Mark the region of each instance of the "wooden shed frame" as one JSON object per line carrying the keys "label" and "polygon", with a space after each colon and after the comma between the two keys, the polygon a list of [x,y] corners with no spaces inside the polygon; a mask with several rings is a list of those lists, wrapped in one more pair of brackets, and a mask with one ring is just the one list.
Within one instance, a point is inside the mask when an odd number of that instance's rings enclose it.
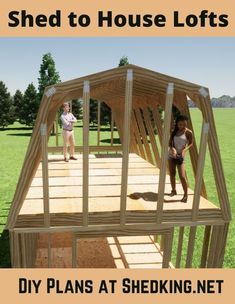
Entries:
{"label": "wooden shed frame", "polygon": [[[7,224],[10,234],[12,267],[33,267],[36,253],[37,239],[40,233],[48,233],[48,264],[50,268],[50,235],[55,232],[72,232],[74,237],[72,263],[75,268],[76,250],[75,242],[78,237],[88,237],[130,235],[164,235],[162,247],[164,247],[163,267],[168,268],[171,257],[174,228],[179,226],[178,246],[176,262],[176,267],[180,267],[184,227],[190,227],[187,256],[186,267],[191,267],[197,226],[205,227],[203,246],[200,267],[222,267],[224,252],[231,213],[221,159],[218,141],[209,92],[207,88],[153,71],[133,65],[127,65],[47,87],[43,96],[33,132],[28,148],[8,218]],[[48,147],[48,139],[59,109],[63,103],[83,97],[83,147],[77,147],[77,151],[83,153],[83,194],[82,221],[77,226],[64,222],[55,226],[50,213],[50,204],[48,168],[48,152],[56,152],[60,150],[56,136],[57,147]],[[163,213],[165,181],[167,172],[167,154],[169,137],[172,124],[172,105],[176,106],[182,114],[186,114],[189,118],[189,128],[193,130],[188,103],[188,99],[192,100],[201,112],[203,119],[199,152],[194,137],[194,144],[190,151],[190,157],[195,179],[193,206],[192,210],[187,211]],[[88,176],[89,160],[89,153],[94,151],[120,151],[122,155],[122,163],[120,212],[115,214],[109,221],[102,221],[102,217],[97,221],[90,222],[88,208],[89,202],[88,198],[89,188]],[[160,169],[158,192],[158,197],[155,211],[148,212],[140,211],[135,214],[126,211],[129,153],[135,153]],[[27,226],[27,223],[19,224],[17,220],[25,198],[41,160],[42,160],[43,184],[44,222],[42,227]],[[106,103],[112,109],[111,138],[111,147],[103,147],[99,145],[100,117],[100,101],[98,107],[98,129],[97,146],[89,146],[89,105],[90,97]],[[203,173],[207,144],[208,144],[219,202],[219,207],[211,210],[199,210],[200,196],[207,198],[206,188],[203,179]],[[113,129],[114,121],[122,141],[120,146],[113,146]],[[152,124],[150,120],[149,110],[151,110],[161,147],[161,152],[156,142]],[[158,106],[164,110],[164,118],[163,125],[158,110]]]}

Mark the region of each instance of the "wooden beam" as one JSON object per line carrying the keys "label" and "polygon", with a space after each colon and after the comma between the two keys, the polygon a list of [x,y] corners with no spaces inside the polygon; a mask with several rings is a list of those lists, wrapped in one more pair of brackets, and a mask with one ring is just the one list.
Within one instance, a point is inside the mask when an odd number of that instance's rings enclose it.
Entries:
{"label": "wooden beam", "polygon": [[43,189],[43,198],[44,218],[44,223],[45,227],[50,227],[50,216],[49,197],[49,186],[48,167],[48,156],[47,145],[48,141],[47,136],[47,124],[43,123],[45,124],[41,124],[41,128],[40,129],[41,133],[41,137],[42,157],[42,169]]}
{"label": "wooden beam", "polygon": [[100,131],[101,115],[101,103],[102,102],[98,101],[97,117],[97,146],[101,145],[100,144]]}
{"label": "wooden beam", "polygon": [[[191,131],[192,131],[193,141],[193,146],[191,147],[189,151],[190,157],[191,162],[195,180],[196,178],[197,167],[198,161],[198,152],[196,139],[192,121],[191,116],[191,114],[189,110],[188,102],[186,93],[182,92],[176,92],[176,102],[177,106],[182,114],[185,114],[188,118],[188,126]],[[207,194],[205,184],[203,179],[202,178],[201,195],[205,198],[207,198]]]}
{"label": "wooden beam", "polygon": [[57,110],[56,117],[56,137],[55,135],[56,141],[56,147],[60,146],[59,145],[59,138],[58,134],[59,130],[58,121],[59,117],[58,112]]}
{"label": "wooden beam", "polygon": [[89,81],[84,81],[83,94],[83,224],[84,226],[88,226],[88,215],[89,207],[88,209],[89,185],[89,115],[90,93],[90,86]]}
{"label": "wooden beam", "polygon": [[[89,152],[106,152],[108,151],[121,152],[123,148],[122,145],[105,146],[99,145],[101,146],[89,146]],[[57,147],[48,147],[48,152],[51,153],[61,153],[61,155],[63,151],[63,147],[61,146]],[[82,153],[83,151],[83,146],[75,146],[75,151],[79,153]]]}
{"label": "wooden beam", "polygon": [[210,239],[211,231],[211,226],[205,226],[204,236],[203,243],[202,251],[201,260],[200,268],[206,268],[207,262],[208,252]]}
{"label": "wooden beam", "polygon": [[150,140],[154,156],[155,156],[155,161],[158,168],[160,168],[161,161],[158,149],[157,144],[155,137],[154,131],[152,125],[149,115],[148,108],[144,107],[143,108],[143,113],[146,126]]}
{"label": "wooden beam", "polygon": [[125,225],[126,219],[126,204],[127,196],[128,174],[129,156],[130,134],[131,110],[132,110],[132,100],[133,78],[133,73],[132,69],[127,71],[126,85],[126,89],[124,119],[124,128],[123,132],[125,135],[123,139],[123,148],[122,165],[121,186],[121,191],[120,212],[120,221],[121,225]]}
{"label": "wooden beam", "polygon": [[152,106],[151,108],[153,115],[154,120],[157,130],[160,143],[162,146],[163,134],[163,130],[162,125],[161,118],[160,114],[158,110],[158,107],[154,107]]}
{"label": "wooden beam", "polygon": [[192,220],[196,222],[197,218],[199,208],[200,200],[200,196],[203,179],[203,174],[205,161],[206,153],[207,143],[209,128],[209,123],[203,122],[201,133],[200,147],[199,152],[196,175],[194,193],[193,203],[192,210]]}
{"label": "wooden beam", "polygon": [[176,262],[176,266],[174,267],[179,268],[180,268],[181,263],[182,251],[183,244],[184,232],[184,227],[180,227],[179,229],[178,244],[177,249]]}
{"label": "wooden beam", "polygon": [[193,98],[200,104],[203,116],[206,122],[210,122],[210,132],[208,138],[208,144],[212,166],[213,171],[216,184],[216,187],[220,203],[221,208],[223,215],[225,221],[231,221],[231,210],[229,202],[228,194],[226,185],[225,180],[223,168],[221,158],[218,140],[214,118],[211,103],[209,92],[206,88],[201,88],[199,91],[199,95],[194,95]]}
{"label": "wooden beam", "polygon": [[114,120],[113,111],[111,107],[111,139],[110,137],[111,146],[113,146],[114,142],[113,143],[114,137]]}
{"label": "wooden beam", "polygon": [[72,268],[77,268],[77,238],[75,233],[73,233],[72,248]]}
{"label": "wooden beam", "polygon": [[139,129],[137,123],[135,114],[133,110],[132,111],[132,120],[131,120],[133,127],[134,134],[136,139],[139,150],[139,153],[138,153],[143,159],[147,159],[146,158],[145,150],[144,150],[142,141],[140,135]]}
{"label": "wooden beam", "polygon": [[169,268],[169,264],[171,260],[172,250],[173,241],[174,233],[174,228],[171,228],[169,233],[164,236],[164,250],[163,257],[162,268]]}
{"label": "wooden beam", "polygon": [[47,246],[48,245],[47,249],[48,255],[48,261],[47,259],[48,264],[48,268],[51,268],[52,267],[52,263],[51,250],[51,233],[48,233],[48,242]]}
{"label": "wooden beam", "polygon": [[174,85],[173,83],[169,83],[167,88],[166,101],[165,109],[164,124],[163,137],[161,153],[161,162],[159,180],[158,194],[157,205],[157,223],[161,223],[162,219],[162,215],[164,199],[165,182],[166,178],[167,163],[168,157],[168,148],[170,133],[171,118],[172,110],[173,99],[174,89]]}
{"label": "wooden beam", "polygon": [[140,133],[143,143],[144,149],[145,147],[146,157],[147,157],[146,160],[150,162],[152,164],[154,164],[150,147],[147,136],[141,112],[141,110],[140,108],[136,108],[134,111],[136,116],[136,118]]}
{"label": "wooden beam", "polygon": [[187,268],[191,268],[192,266],[192,262],[194,250],[196,234],[196,228],[198,227],[194,226],[192,227],[190,227],[190,231],[189,235],[188,246],[187,252],[186,265],[185,267]]}

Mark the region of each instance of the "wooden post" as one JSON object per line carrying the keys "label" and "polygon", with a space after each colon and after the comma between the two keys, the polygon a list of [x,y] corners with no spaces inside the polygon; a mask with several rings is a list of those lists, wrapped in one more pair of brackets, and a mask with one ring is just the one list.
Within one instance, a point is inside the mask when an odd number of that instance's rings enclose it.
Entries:
{"label": "wooden post", "polygon": [[150,162],[152,164],[154,164],[150,147],[147,136],[141,113],[141,109],[140,108],[136,108],[134,111],[136,116],[137,123],[139,128],[140,134],[143,141],[147,159],[146,160]]}
{"label": "wooden post", "polygon": [[201,136],[199,152],[199,156],[197,166],[196,177],[195,181],[194,194],[192,212],[192,220],[195,221],[197,220],[198,213],[200,201],[200,196],[203,179],[203,174],[205,161],[206,153],[207,143],[209,128],[209,123],[203,122],[203,124],[201,132]]}
{"label": "wooden post", "polygon": [[76,268],[77,266],[77,240],[76,233],[73,233],[72,248],[72,268]]}
{"label": "wooden post", "polygon": [[207,265],[207,268],[217,268],[222,267],[225,248],[229,224],[225,223],[224,225],[216,226],[218,225],[213,226],[210,243],[209,250]]}
{"label": "wooden post", "polygon": [[101,115],[101,103],[102,102],[98,101],[97,110],[97,146],[101,145],[100,144],[100,131]]}
{"label": "wooden post", "polygon": [[20,234],[21,247],[22,263],[22,268],[27,268],[27,260],[26,256],[27,254],[26,249],[25,234],[23,233]]}
{"label": "wooden post", "polygon": [[208,253],[210,237],[211,233],[211,226],[205,226],[205,230],[204,234],[203,245],[202,251],[201,260],[200,268],[206,268],[207,262]]}
{"label": "wooden post", "polygon": [[169,268],[169,264],[171,260],[172,250],[173,241],[174,233],[174,228],[171,228],[169,233],[164,236],[164,250],[163,257],[162,268]]}
{"label": "wooden post", "polygon": [[133,110],[132,111],[132,121],[131,119],[133,126],[133,128],[136,139],[138,145],[140,156],[144,159],[146,159],[146,156],[142,141],[140,135],[139,129],[137,123],[135,114]]}
{"label": "wooden post", "polygon": [[114,131],[114,122],[113,111],[111,107],[111,146],[113,146]]}
{"label": "wooden post", "polygon": [[[193,145],[189,150],[192,167],[194,175],[195,180],[196,178],[197,167],[198,159],[198,153],[197,144],[196,140],[193,126],[191,116],[191,114],[189,110],[187,96],[185,93],[177,92],[176,97],[177,106],[182,114],[185,114],[188,118],[188,126],[191,131],[192,131],[193,141]],[[202,178],[201,195],[205,198],[207,198],[207,194],[205,184],[203,179]]]}
{"label": "wooden post", "polygon": [[48,143],[47,136],[47,124],[43,123],[40,130],[41,132],[41,138],[42,158],[42,168],[43,188],[43,197],[44,217],[44,226],[46,227],[50,227],[50,217],[49,198],[49,186],[48,167],[48,153],[47,148]]}
{"label": "wooden post", "polygon": [[48,268],[51,268],[51,263],[52,265],[51,260],[51,233],[48,233],[48,249],[47,247],[48,251]]}
{"label": "wooden post", "polygon": [[88,210],[89,181],[89,114],[90,92],[90,86],[89,81],[84,81],[83,94],[83,224],[84,226],[88,226]]}
{"label": "wooden post", "polygon": [[155,157],[155,161],[158,168],[160,167],[160,163],[161,163],[160,157],[154,132],[149,116],[148,108],[144,107],[143,109],[143,113],[146,126],[150,139],[153,152],[153,153]]}
{"label": "wooden post", "polygon": [[59,119],[58,115],[59,116],[57,111],[56,118],[56,147],[60,146],[59,145],[59,141],[58,130],[59,129],[58,124],[58,117]]}
{"label": "wooden post", "polygon": [[177,249],[176,264],[176,268],[180,268],[181,261],[182,251],[183,244],[184,232],[184,227],[179,227],[178,245]]}
{"label": "wooden post", "polygon": [[161,117],[159,113],[158,107],[155,108],[153,105],[151,108],[152,110],[154,121],[157,128],[158,135],[160,143],[162,146],[163,132],[161,120]]}
{"label": "wooden post", "polygon": [[196,233],[197,226],[192,226],[191,228],[190,226],[190,231],[189,235],[188,246],[187,252],[186,265],[185,267],[187,268],[191,268],[192,266],[192,262],[194,250],[195,241]]}
{"label": "wooden post", "polygon": [[125,101],[124,119],[123,140],[123,148],[122,165],[121,186],[121,192],[120,213],[120,223],[121,225],[125,225],[126,209],[127,191],[128,181],[128,174],[129,156],[130,134],[131,111],[132,109],[132,101],[133,79],[133,71],[129,69],[127,72],[126,84]]}
{"label": "wooden post", "polygon": [[224,220],[229,222],[231,219],[231,209],[229,203],[228,195],[224,175],[219,146],[214,118],[211,105],[211,102],[208,89],[202,88],[199,91],[199,95],[190,95],[190,99],[192,96],[192,100],[196,100],[197,104],[200,104],[201,111],[205,120],[210,123],[210,133],[208,137],[208,145],[210,153],[211,160],[216,186],[217,191]]}
{"label": "wooden post", "polygon": [[167,163],[168,155],[168,148],[170,132],[171,119],[172,109],[173,99],[174,85],[173,83],[169,83],[167,89],[166,100],[165,111],[164,124],[163,137],[161,153],[161,162],[159,180],[158,194],[157,207],[157,223],[161,223],[162,219],[162,215],[164,199],[165,182],[166,178]]}

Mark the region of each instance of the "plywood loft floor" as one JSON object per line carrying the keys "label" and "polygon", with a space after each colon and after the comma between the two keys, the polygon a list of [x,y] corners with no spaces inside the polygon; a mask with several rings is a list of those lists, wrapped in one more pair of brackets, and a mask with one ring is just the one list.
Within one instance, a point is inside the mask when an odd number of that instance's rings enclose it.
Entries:
{"label": "plywood loft floor", "polygon": [[[49,181],[50,213],[71,213],[82,212],[82,156],[78,155],[78,160],[74,161],[64,162],[62,155],[49,155]],[[104,156],[100,156],[90,155],[89,164],[89,212],[106,211],[120,211],[121,174],[122,162],[122,156],[108,154]],[[127,210],[156,210],[158,182],[159,178],[159,169],[149,163],[134,153],[129,155],[129,163],[128,193],[127,202]],[[40,165],[37,171],[20,212],[20,215],[24,215],[43,214],[43,209],[42,169]],[[169,176],[166,177],[164,210],[183,210],[192,209],[193,195],[193,191],[189,189],[189,197],[187,203],[181,203],[180,200],[183,195],[181,184],[177,184],[177,196],[171,197],[167,195],[171,190]],[[211,202],[201,197],[200,202],[200,209],[204,209],[217,208]]]}
{"label": "plywood loft floor", "polygon": [[[121,237],[96,238],[86,239],[77,239],[77,267],[80,268],[162,268],[162,252],[161,252],[158,244],[154,243],[153,236],[130,236],[126,237]],[[71,251],[72,235],[69,233],[55,234],[52,235],[51,244],[52,244],[51,253],[52,263],[51,267],[62,268],[72,268],[72,249]],[[47,247],[47,235],[41,235],[39,241],[35,266],[37,268],[48,268],[47,259],[48,252]],[[171,263],[169,267],[173,267]]]}

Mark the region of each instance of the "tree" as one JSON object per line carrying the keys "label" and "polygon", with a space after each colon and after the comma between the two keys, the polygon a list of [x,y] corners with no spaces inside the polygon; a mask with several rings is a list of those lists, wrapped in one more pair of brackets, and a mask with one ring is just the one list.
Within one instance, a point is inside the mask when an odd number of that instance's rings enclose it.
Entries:
{"label": "tree", "polygon": [[129,60],[127,56],[122,56],[119,62],[119,67],[124,66],[129,64]]}
{"label": "tree", "polygon": [[81,118],[82,111],[82,107],[81,100],[72,100],[72,112],[77,119],[77,120]]}
{"label": "tree", "polygon": [[[38,101],[39,106],[45,89],[46,87],[60,82],[60,78],[59,74],[56,70],[55,62],[51,54],[52,53],[47,53],[43,55],[42,60],[42,61],[39,72],[38,85],[38,97],[37,95]],[[52,134],[55,134],[55,123],[52,130]]]}
{"label": "tree", "polygon": [[13,101],[14,111],[15,121],[18,120],[19,120],[19,114],[23,105],[23,95],[21,91],[19,90],[17,90],[14,95],[13,97]]}
{"label": "tree", "polygon": [[41,101],[44,91],[46,87],[57,83],[60,82],[60,78],[59,74],[56,70],[55,62],[51,54],[52,53],[47,53],[43,55],[42,60],[42,61],[39,72],[38,85],[38,94],[39,102]]}
{"label": "tree", "polygon": [[[111,123],[111,110],[109,106],[106,103],[102,102],[101,103],[101,114],[100,121],[101,125],[110,125]],[[98,101],[94,99],[90,99],[90,123],[97,124],[97,119],[98,105]],[[127,56],[124,56],[120,59],[118,67],[122,66],[130,64]]]}
{"label": "tree", "polygon": [[33,126],[36,119],[37,114],[39,106],[38,97],[37,99],[38,95],[35,87],[32,82],[31,84],[29,84],[23,96],[23,101],[22,105],[19,110],[19,122],[26,125],[31,126]]}
{"label": "tree", "polygon": [[10,124],[14,123],[14,109],[12,99],[8,90],[4,83],[1,80],[0,82],[0,127],[6,127]]}

